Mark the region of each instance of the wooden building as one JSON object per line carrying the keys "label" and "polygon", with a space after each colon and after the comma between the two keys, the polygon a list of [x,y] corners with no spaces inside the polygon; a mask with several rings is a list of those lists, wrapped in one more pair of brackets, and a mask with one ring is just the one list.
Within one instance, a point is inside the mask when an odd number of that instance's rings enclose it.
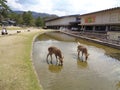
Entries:
{"label": "wooden building", "polygon": [[75,28],[79,28],[80,21],[80,17],[79,16],[81,15],[68,15],[70,16],[66,16],[58,17],[53,19],[47,20],[45,22],[45,26],[50,29],[59,29],[64,28],[68,29]]}
{"label": "wooden building", "polygon": [[81,30],[91,32],[91,31],[94,32],[100,32],[115,31],[120,31],[120,7],[115,7],[117,8],[113,8],[105,10],[95,12],[81,15],[80,14],[81,22],[80,27],[81,25]]}
{"label": "wooden building", "polygon": [[73,15],[58,17],[53,19],[47,20],[45,22],[46,27],[52,29],[56,29],[65,28],[69,29],[76,28],[79,30],[89,32],[97,32],[101,33],[99,32],[115,31],[120,31],[120,7],[115,7],[117,8],[113,8],[99,11],[85,14],[81,15]]}
{"label": "wooden building", "polygon": [[87,35],[88,34],[94,36],[96,32],[98,36],[99,34],[103,35],[106,35],[108,39],[115,40],[119,40],[120,42],[120,7],[114,7],[116,8],[112,8],[104,10],[94,12],[80,15],[73,15],[60,17],[48,20],[45,21],[45,24],[47,28],[54,29],[59,29],[63,28],[68,29],[74,29],[78,28],[76,29],[82,32],[82,33]]}

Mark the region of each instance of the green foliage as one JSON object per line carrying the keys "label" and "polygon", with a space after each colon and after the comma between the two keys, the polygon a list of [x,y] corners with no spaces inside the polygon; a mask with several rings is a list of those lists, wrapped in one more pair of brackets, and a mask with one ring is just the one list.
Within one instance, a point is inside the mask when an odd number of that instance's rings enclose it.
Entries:
{"label": "green foliage", "polygon": [[6,3],[7,3],[7,0],[0,0],[0,21],[1,21],[5,18],[7,18],[8,12],[11,11],[9,7],[8,7]]}
{"label": "green foliage", "polygon": [[36,18],[38,19],[33,18],[32,13],[31,11],[25,12],[21,13],[23,14],[19,14],[12,12],[7,11],[10,10],[8,6],[6,4],[7,1],[5,0],[0,0],[0,22],[4,20],[9,20],[7,19],[14,20],[16,23],[16,25],[23,26],[23,25],[26,26],[32,26],[43,27],[44,25],[43,19],[40,17]]}
{"label": "green foliage", "polygon": [[34,24],[34,19],[31,12],[29,10],[28,12],[24,12],[22,16],[24,21],[23,21],[26,26],[33,26]]}
{"label": "green foliage", "polygon": [[25,23],[24,22],[22,15],[18,15],[18,18],[16,20],[17,24],[21,25]]}
{"label": "green foliage", "polygon": [[33,18],[32,14],[29,10],[28,12],[24,12],[21,14],[11,13],[9,14],[9,18],[17,22],[15,23],[18,25],[32,26],[43,27],[44,26],[44,22],[42,18],[40,17],[36,18],[38,19]]}
{"label": "green foliage", "polygon": [[17,14],[13,12],[12,13],[9,7],[8,7],[6,3],[7,3],[7,0],[0,0],[0,24],[1,22],[1,21],[11,19],[9,20],[13,20],[16,21],[16,25],[20,25],[31,26],[43,27],[44,26],[44,22],[42,18],[40,17],[36,18],[38,19],[33,18],[32,13],[33,12],[27,11],[29,12],[25,12],[22,14]]}
{"label": "green foliage", "polygon": [[35,25],[38,27],[43,27],[44,25],[43,19],[40,17],[39,16],[36,20]]}

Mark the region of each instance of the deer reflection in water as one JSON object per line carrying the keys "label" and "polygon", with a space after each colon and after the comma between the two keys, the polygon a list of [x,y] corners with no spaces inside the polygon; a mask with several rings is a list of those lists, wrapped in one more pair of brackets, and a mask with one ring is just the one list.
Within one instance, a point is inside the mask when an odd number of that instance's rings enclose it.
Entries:
{"label": "deer reflection in water", "polygon": [[[63,63],[63,58],[61,50],[56,47],[52,46],[48,48],[48,50],[47,59],[46,59],[48,64],[49,64],[48,61],[48,57],[50,54],[51,59],[50,63],[52,64],[52,55],[54,54],[56,58],[56,62],[57,60],[56,64],[61,65],[62,67]],[[57,57],[58,57],[58,58],[57,59]]]}
{"label": "deer reflection in water", "polygon": [[49,65],[48,68],[48,70],[53,73],[57,73],[61,72],[61,71],[63,67],[64,66],[58,66],[51,64],[53,65]]}
{"label": "deer reflection in water", "polygon": [[120,90],[120,80],[116,85],[117,89],[116,87],[116,90]]}
{"label": "deer reflection in water", "polygon": [[81,69],[86,68],[88,67],[88,63],[87,62],[83,62],[79,57],[77,60],[77,64],[78,68],[83,68]]}

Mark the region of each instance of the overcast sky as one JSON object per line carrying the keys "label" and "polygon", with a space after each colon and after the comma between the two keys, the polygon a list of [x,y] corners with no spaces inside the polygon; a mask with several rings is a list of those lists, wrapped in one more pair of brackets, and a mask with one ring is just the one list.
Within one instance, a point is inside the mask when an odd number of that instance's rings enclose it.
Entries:
{"label": "overcast sky", "polygon": [[120,0],[7,0],[8,4],[12,10],[21,10],[26,11],[30,10],[28,11],[33,11],[43,13],[55,14],[59,16],[71,15],[78,14],[83,14],[92,12],[102,10],[111,8],[118,7],[120,6]]}

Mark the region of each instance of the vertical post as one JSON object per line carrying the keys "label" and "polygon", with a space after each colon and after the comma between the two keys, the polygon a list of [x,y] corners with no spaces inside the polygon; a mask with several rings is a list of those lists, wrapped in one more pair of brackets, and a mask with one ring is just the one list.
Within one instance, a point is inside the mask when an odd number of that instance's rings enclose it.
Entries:
{"label": "vertical post", "polygon": [[93,26],[93,32],[95,32],[95,26]]}
{"label": "vertical post", "polygon": [[107,32],[108,31],[108,27],[107,25],[105,31]]}

